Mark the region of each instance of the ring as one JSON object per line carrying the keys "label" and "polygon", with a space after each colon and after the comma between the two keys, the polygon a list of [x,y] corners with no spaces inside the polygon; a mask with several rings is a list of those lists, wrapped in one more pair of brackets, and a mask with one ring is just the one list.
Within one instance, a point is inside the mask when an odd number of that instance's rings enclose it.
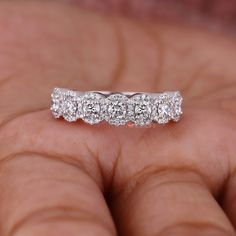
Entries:
{"label": "ring", "polygon": [[138,126],[148,126],[153,123],[165,124],[171,121],[179,121],[183,113],[182,108],[182,103],[183,99],[179,91],[171,91],[160,93],[132,92],[121,92],[99,91],[91,91],[85,92],[77,91],[61,88],[55,88],[51,95],[52,104],[51,105],[51,110],[54,117],[57,118],[63,117],[67,121],[74,122],[80,119],[89,124],[93,125],[105,121],[112,125],[118,126],[128,124],[126,123],[134,124]]}

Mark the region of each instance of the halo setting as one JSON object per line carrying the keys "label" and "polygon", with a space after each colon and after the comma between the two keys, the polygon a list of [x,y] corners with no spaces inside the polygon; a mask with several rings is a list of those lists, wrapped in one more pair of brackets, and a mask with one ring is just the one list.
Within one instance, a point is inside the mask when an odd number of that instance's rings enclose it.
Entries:
{"label": "halo setting", "polygon": [[52,101],[51,110],[52,113],[55,118],[59,118],[62,116],[66,121],[73,122],[81,118],[86,123],[93,125],[103,121],[105,121],[112,125],[118,126],[123,125],[129,122],[133,123],[137,126],[142,126],[146,127],[153,123],[165,124],[171,121],[179,121],[183,113],[182,106],[183,98],[179,92],[149,93],[130,93],[126,92],[122,93],[115,93],[103,91],[96,91],[82,92],[65,89],[55,88],[51,96]]}

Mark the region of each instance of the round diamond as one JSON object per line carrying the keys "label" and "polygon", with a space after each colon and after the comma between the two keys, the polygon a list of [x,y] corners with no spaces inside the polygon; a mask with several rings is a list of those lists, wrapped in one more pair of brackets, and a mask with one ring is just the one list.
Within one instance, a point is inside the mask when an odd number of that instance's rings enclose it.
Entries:
{"label": "round diamond", "polygon": [[96,124],[102,121],[103,120],[102,111],[102,105],[105,98],[104,97],[104,96],[98,93],[92,92],[88,92],[83,96],[82,103],[82,119],[87,123],[92,124]]}
{"label": "round diamond", "polygon": [[128,104],[129,100],[125,95],[119,94],[115,94],[111,95],[107,98],[105,103],[106,105],[106,113],[105,118],[108,123],[118,126],[121,125],[125,125],[128,121]]}
{"label": "round diamond", "polygon": [[51,109],[52,113],[55,118],[59,118],[62,114],[61,115],[60,105],[60,101],[59,100],[55,100],[53,101],[52,102]]}
{"label": "round diamond", "polygon": [[52,102],[51,109],[52,113],[55,118],[58,118],[62,116],[62,106],[61,106],[63,99],[64,99],[63,94],[60,89],[56,88],[53,91],[52,96],[51,94]]}
{"label": "round diamond", "polygon": [[148,95],[144,94],[138,94],[140,95],[136,95],[131,98],[132,110],[132,116],[131,120],[137,125],[142,126],[148,125],[150,124],[152,120],[151,116],[152,112],[152,104],[151,99]]}
{"label": "round diamond", "polygon": [[167,123],[171,120],[172,116],[173,107],[172,104],[170,96],[167,94],[165,93],[160,96],[160,97],[155,100],[155,104],[156,112],[155,110],[154,120],[158,122],[159,124],[163,124]]}
{"label": "round diamond", "polygon": [[63,115],[64,119],[70,122],[72,122],[76,121],[79,117],[79,112],[80,102],[78,96],[76,96],[76,93],[72,91],[69,91],[65,93],[63,102],[62,103],[62,107]]}
{"label": "round diamond", "polygon": [[170,120],[177,121],[179,120],[182,114],[182,107],[181,109],[182,101],[182,97],[179,92],[174,93],[176,94],[171,94],[165,93],[161,95],[155,101],[155,113],[154,120],[161,124],[164,124],[169,122]]}
{"label": "round diamond", "polygon": [[183,112],[182,111],[182,105],[183,99],[179,92],[176,92],[172,99],[173,107],[172,119],[177,122],[177,120],[178,122]]}

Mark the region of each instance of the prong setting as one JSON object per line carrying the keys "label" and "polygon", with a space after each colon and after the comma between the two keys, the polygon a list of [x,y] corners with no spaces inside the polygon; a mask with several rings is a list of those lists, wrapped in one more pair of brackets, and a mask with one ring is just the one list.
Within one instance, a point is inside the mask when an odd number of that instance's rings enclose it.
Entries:
{"label": "prong setting", "polygon": [[62,114],[65,120],[69,122],[75,122],[80,116],[79,111],[80,113],[80,100],[77,96],[76,92],[72,91],[66,91],[63,97],[64,98],[61,106],[62,108]]}
{"label": "prong setting", "polygon": [[82,98],[82,112],[81,110],[82,115],[82,119],[87,123],[93,125],[93,124],[97,124],[103,120],[102,109],[103,111],[103,104],[105,97],[102,95],[98,93],[94,92],[87,92]]}
{"label": "prong setting", "polygon": [[62,104],[64,99],[64,95],[62,91],[62,89],[56,88],[53,91],[52,95],[51,93],[51,111],[54,117],[56,118],[60,118],[63,114],[62,108]]}
{"label": "prong setting", "polygon": [[131,120],[135,125],[140,126],[149,126],[152,121],[151,115],[152,113],[153,107],[152,100],[150,96],[146,94],[138,94],[136,95],[135,95],[130,98],[131,108],[132,109],[131,114]]}
{"label": "prong setting", "polygon": [[129,121],[128,118],[128,104],[129,98],[122,94],[113,94],[107,97],[104,105],[105,115],[105,120],[110,124],[117,126],[124,125]]}

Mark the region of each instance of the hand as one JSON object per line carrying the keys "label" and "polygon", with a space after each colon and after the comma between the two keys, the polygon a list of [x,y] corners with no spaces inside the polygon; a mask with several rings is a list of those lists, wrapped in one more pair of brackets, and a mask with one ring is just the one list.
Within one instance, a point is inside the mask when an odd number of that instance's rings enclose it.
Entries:
{"label": "hand", "polygon": [[[205,235],[224,236],[235,235],[233,227],[236,226],[236,179],[235,175],[236,161],[236,48],[235,39],[197,28],[162,22],[157,20],[150,22],[96,13],[59,3],[25,2],[0,2],[0,125],[0,236],[6,236],[93,235],[100,236],[129,235],[127,236]],[[118,90],[148,91],[181,90],[184,97],[184,115],[182,120],[178,123],[147,129],[142,128],[112,127],[106,124],[90,126],[82,122],[71,123],[53,119],[50,113],[50,93],[54,87],[64,87],[80,90]]]}

